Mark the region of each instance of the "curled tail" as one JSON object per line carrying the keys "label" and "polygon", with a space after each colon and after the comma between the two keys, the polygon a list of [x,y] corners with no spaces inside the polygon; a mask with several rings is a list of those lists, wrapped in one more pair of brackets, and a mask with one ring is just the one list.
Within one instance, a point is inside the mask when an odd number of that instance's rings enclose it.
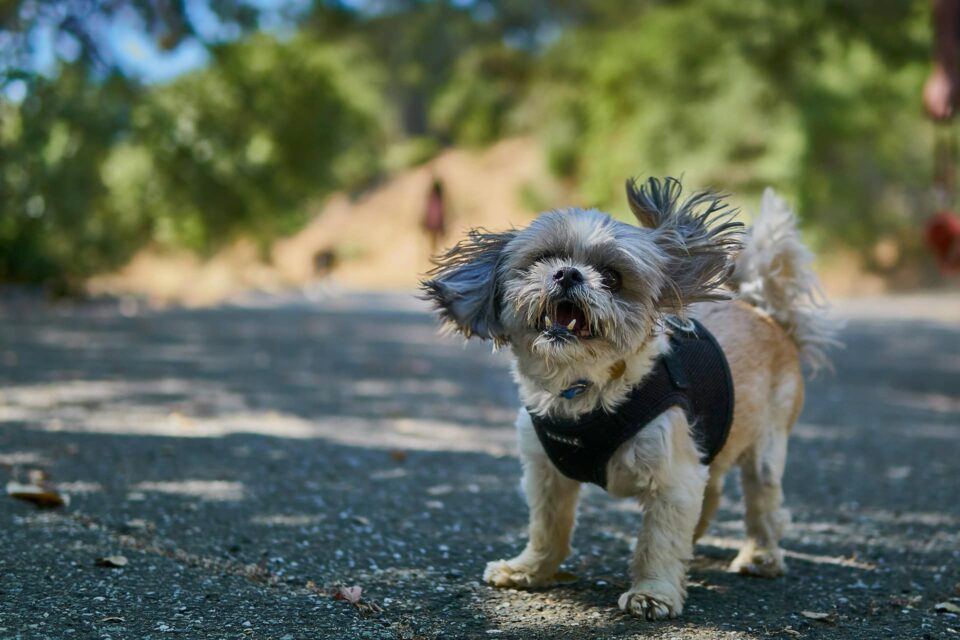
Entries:
{"label": "curled tail", "polygon": [[827,353],[830,347],[841,345],[836,336],[843,323],[831,316],[818,279],[812,268],[812,254],[802,242],[796,226],[796,218],[784,201],[769,187],[763,194],[760,212],[745,239],[744,246],[736,261],[732,284],[736,287],[740,298],[767,313],[782,326],[798,347],[802,360],[813,373],[831,366]]}

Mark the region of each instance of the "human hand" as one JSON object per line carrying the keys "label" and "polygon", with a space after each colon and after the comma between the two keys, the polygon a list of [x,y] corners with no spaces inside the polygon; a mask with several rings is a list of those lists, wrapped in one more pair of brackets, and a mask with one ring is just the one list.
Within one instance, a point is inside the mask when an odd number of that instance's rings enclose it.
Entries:
{"label": "human hand", "polygon": [[948,73],[943,67],[936,65],[925,83],[923,90],[923,99],[925,110],[930,117],[937,121],[949,120],[954,114],[954,104],[957,98],[958,90],[958,79],[956,73]]}

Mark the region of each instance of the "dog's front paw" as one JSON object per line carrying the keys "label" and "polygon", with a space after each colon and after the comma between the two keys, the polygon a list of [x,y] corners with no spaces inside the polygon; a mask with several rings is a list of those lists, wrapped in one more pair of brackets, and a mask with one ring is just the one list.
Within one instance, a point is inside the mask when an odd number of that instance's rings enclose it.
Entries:
{"label": "dog's front paw", "polygon": [[766,578],[776,578],[786,573],[786,566],[781,549],[758,549],[748,543],[740,552],[731,564],[729,570],[732,572],[750,576]]}
{"label": "dog's front paw", "polygon": [[682,613],[683,607],[682,599],[674,595],[662,593],[657,590],[644,588],[643,586],[637,585],[621,595],[618,602],[619,608],[623,611],[635,617],[648,620],[658,620],[677,617]]}
{"label": "dog's front paw", "polygon": [[529,567],[519,564],[513,565],[514,561],[496,560],[488,563],[483,574],[484,581],[496,587],[507,588],[525,588],[548,585],[552,583],[552,576],[546,576],[536,573]]}

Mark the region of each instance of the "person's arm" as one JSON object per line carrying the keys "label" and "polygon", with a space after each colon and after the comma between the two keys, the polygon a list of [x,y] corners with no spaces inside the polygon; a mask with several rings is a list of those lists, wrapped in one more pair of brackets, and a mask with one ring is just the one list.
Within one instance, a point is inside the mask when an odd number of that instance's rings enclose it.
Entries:
{"label": "person's arm", "polygon": [[924,106],[929,116],[935,120],[945,120],[952,117],[960,89],[960,74],[958,74],[958,39],[960,39],[960,0],[934,0],[933,14],[935,33],[935,40],[933,68],[924,86],[923,95]]}

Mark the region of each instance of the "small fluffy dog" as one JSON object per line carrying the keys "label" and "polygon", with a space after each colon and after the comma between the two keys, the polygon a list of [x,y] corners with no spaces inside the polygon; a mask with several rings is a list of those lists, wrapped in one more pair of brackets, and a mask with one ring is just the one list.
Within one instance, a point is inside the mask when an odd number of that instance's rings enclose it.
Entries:
{"label": "small fluffy dog", "polygon": [[679,616],[686,596],[686,565],[717,508],[726,472],[735,464],[741,468],[747,539],[730,570],[770,578],[786,571],[779,539],[790,517],[782,505],[781,483],[789,434],[804,404],[803,360],[813,371],[827,364],[825,350],[835,342],[836,322],[827,317],[809,252],[800,241],[793,214],[770,189],[764,194],[760,214],[749,232],[730,219],[733,213],[714,193],[696,193],[683,200],[679,181],[650,179],[643,184],[627,181],[629,205],[643,227],[622,223],[596,210],[564,209],[543,214],[525,229],[494,233],[476,230],[440,258],[423,287],[449,328],[512,348],[522,404],[517,423],[524,489],[530,510],[529,541],[518,557],[488,563],[483,579],[494,586],[522,588],[549,584],[568,554],[581,481],[596,482],[615,497],[638,497],[645,513],[630,567],[631,587],[619,597],[620,609],[648,620]]}

